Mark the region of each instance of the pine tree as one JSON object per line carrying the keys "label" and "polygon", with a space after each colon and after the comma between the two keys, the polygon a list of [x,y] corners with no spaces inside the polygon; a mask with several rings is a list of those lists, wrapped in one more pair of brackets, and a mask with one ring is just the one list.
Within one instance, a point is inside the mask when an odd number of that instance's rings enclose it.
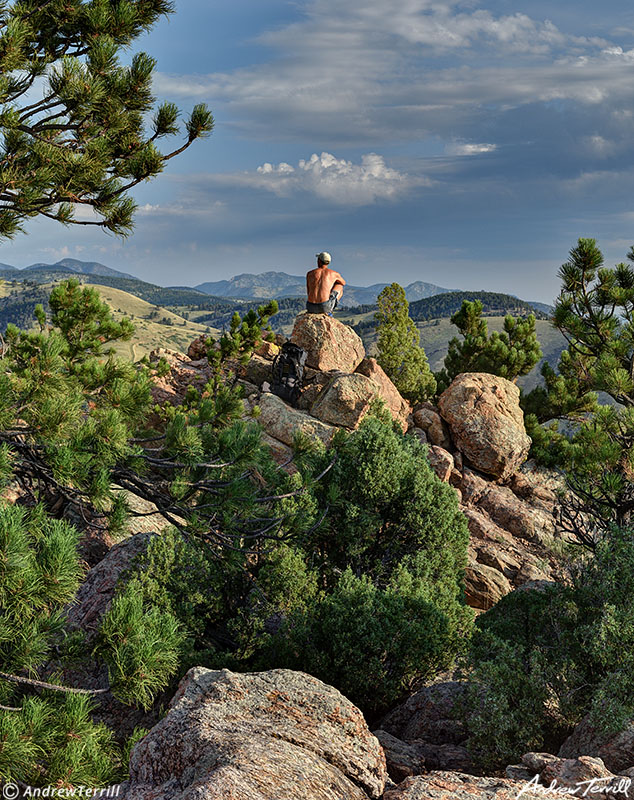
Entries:
{"label": "pine tree", "polygon": [[486,372],[514,381],[520,376],[528,374],[539,360],[542,355],[535,328],[535,318],[532,314],[525,318],[514,318],[507,314],[504,321],[504,331],[500,333],[495,331],[489,335],[487,322],[482,317],[483,306],[479,300],[472,302],[464,300],[460,310],[451,317],[451,322],[458,327],[463,339],[452,338],[449,344],[449,350],[444,362],[444,369],[436,375],[440,390],[445,389],[457,375],[466,372]]}
{"label": "pine tree", "polygon": [[395,282],[381,291],[378,297],[378,310],[375,315],[378,338],[378,362],[392,380],[402,396],[414,403],[422,401],[434,395],[436,388],[436,381],[430,370],[424,350],[420,345],[420,336],[415,324],[410,318],[408,311],[409,307],[403,287]]}
{"label": "pine tree", "polygon": [[[204,549],[210,562],[222,565],[222,581],[231,570],[241,573],[255,547],[309,526],[311,518],[292,510],[293,497],[301,498],[306,486],[279,469],[262,445],[257,425],[239,420],[245,411],[228,364],[238,364],[260,342],[272,304],[235,325],[217,346],[211,341],[209,349],[221,357],[212,363],[215,375],[202,393],[192,389],[181,409],[164,409],[164,432],[148,437],[146,426],[150,408],[149,367],[118,361],[109,345],[133,334],[130,321],[116,322],[94,288],[81,287],[75,278],[58,285],[50,295],[50,319],[38,308],[36,330],[22,331],[9,325],[0,362],[0,481],[20,484],[25,505],[35,504],[34,512],[0,503],[0,721],[0,778],[40,785],[63,781],[97,786],[115,779],[124,759],[109,730],[91,722],[91,711],[100,693],[65,687],[50,670],[58,657],[84,655],[85,645],[66,634],[61,610],[73,598],[82,573],[77,552],[78,532],[61,518],[69,505],[80,519],[94,507],[102,510],[112,534],[125,527],[127,511],[119,486],[154,502],[167,519],[172,519],[182,537]],[[133,579],[119,589],[97,633],[91,657],[107,665],[111,692],[124,703],[149,707],[178,669],[184,642],[181,628],[169,605],[154,604]],[[45,692],[41,698],[31,696],[34,689]],[[191,572],[181,583],[188,588]]]}
{"label": "pine tree", "polygon": [[[93,723],[90,713],[103,690],[87,690],[62,686],[54,676],[41,680],[38,671],[51,659],[72,658],[82,643],[65,631],[63,607],[72,601],[83,573],[77,550],[79,534],[67,521],[51,519],[41,504],[30,510],[0,503],[0,617],[2,621],[0,647],[0,779],[38,785],[54,784],[99,786],[118,778],[124,765],[122,754],[107,726]],[[147,705],[159,689],[164,688],[175,669],[180,639],[175,618],[162,612],[135,607],[135,614],[128,613],[136,600],[129,598],[124,621],[117,617],[119,600],[106,616],[102,626],[104,640],[99,652],[117,671],[110,683],[115,694],[126,702]],[[34,697],[33,690],[45,693]]]}
{"label": "pine tree", "polygon": [[[575,537],[592,547],[611,526],[626,527],[632,522],[634,509],[634,339],[634,269],[622,262],[612,269],[603,267],[603,257],[594,239],[582,239],[570,252],[569,260],[559,270],[562,288],[556,303],[552,322],[567,339],[568,348],[561,356],[559,377],[550,370],[545,370],[546,387],[529,395],[525,402],[527,427],[533,438],[537,454],[542,458],[555,457],[563,463],[572,492],[563,506],[564,522]],[[539,420],[562,417],[576,421],[577,427],[573,437],[565,437],[554,429],[546,430],[538,426]],[[611,397],[615,405],[597,407],[596,392],[604,392]],[[627,258],[634,262],[634,247]]]}
{"label": "pine tree", "polygon": [[[177,106],[168,102],[157,108],[149,132],[145,130],[145,118],[154,105],[151,86],[155,60],[143,52],[134,55],[129,66],[120,64],[120,54],[128,49],[137,38],[152,28],[160,16],[174,12],[173,3],[168,0],[24,0],[0,4],[0,125],[4,136],[0,150],[0,237],[13,238],[29,217],[40,215],[68,224],[100,226],[124,236],[132,229],[135,204],[128,193],[134,186],[160,173],[168,161],[188,147],[195,140],[211,133],[214,119],[204,105],[196,105],[185,124],[186,142],[165,154],[157,148],[157,140],[179,133]],[[81,206],[89,207],[95,218],[75,218],[75,210]]]}

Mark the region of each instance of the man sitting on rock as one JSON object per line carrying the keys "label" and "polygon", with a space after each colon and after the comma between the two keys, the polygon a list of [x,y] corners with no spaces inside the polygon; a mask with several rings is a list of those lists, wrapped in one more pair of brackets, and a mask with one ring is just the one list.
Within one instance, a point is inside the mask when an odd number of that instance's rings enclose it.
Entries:
{"label": "man sitting on rock", "polygon": [[307,312],[316,314],[323,313],[331,316],[343,293],[343,287],[346,282],[339,273],[329,268],[331,257],[328,252],[322,252],[317,255],[317,268],[309,271],[306,278],[308,299],[306,305]]}

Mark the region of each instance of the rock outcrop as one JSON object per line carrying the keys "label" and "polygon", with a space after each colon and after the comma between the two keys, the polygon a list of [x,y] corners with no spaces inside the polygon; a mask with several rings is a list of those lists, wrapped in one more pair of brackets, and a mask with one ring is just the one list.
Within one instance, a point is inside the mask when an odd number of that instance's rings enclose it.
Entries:
{"label": "rock outcrop", "polygon": [[123,795],[126,800],[330,800],[377,800],[382,796],[386,780],[385,756],[377,740],[369,731],[361,712],[335,689],[304,673],[282,670],[251,674],[238,674],[195,667],[188,672],[171,702],[169,712],[134,748],[130,762],[130,780]]}
{"label": "rock outcrop", "polygon": [[519,404],[519,388],[508,380],[484,373],[465,373],[457,376],[439,399],[440,414],[449,427],[455,446],[477,470],[503,480],[510,478],[527,458],[531,443],[524,426],[523,413]]}
{"label": "rock outcrop", "polygon": [[312,406],[311,414],[326,423],[347,428],[351,430],[356,429],[363,418],[369,410],[372,402],[378,395],[379,391],[375,382],[361,374],[338,375],[326,386]]}
{"label": "rock outcrop", "polygon": [[[296,341],[306,348],[315,367],[305,367],[303,392],[295,409],[267,391],[274,358],[283,339],[278,336],[278,344],[263,342],[241,373],[239,381],[245,392],[245,417],[250,418],[257,406],[265,440],[278,464],[293,472],[290,447],[297,432],[329,444],[337,428],[356,429],[376,396],[382,400],[402,429],[428,444],[427,459],[438,476],[454,487],[470,529],[469,564],[466,576],[467,601],[473,608],[484,612],[503,596],[527,583],[562,578],[561,561],[551,548],[558,535],[555,523],[556,485],[551,476],[528,465],[520,466],[529,447],[515,385],[495,376],[477,373],[458,376],[440,400],[443,417],[432,403],[424,403],[413,412],[373,357],[364,357],[360,340],[349,327],[325,315],[299,315],[295,325]],[[152,357],[164,356],[171,368],[169,375],[157,380],[162,391],[169,387],[171,402],[180,403],[192,374],[198,376],[193,385],[202,386],[209,372],[206,358],[190,361],[169,351],[157,351]],[[141,517],[154,531],[163,527],[151,517]],[[203,337],[190,352],[198,356],[206,344]]]}
{"label": "rock outcrop", "polygon": [[612,734],[600,732],[591,723],[589,717],[585,717],[580,721],[571,734],[563,743],[558,754],[560,758],[576,758],[582,756],[588,756],[601,759],[607,768],[613,772],[621,772],[634,766],[634,721],[630,721],[621,731]]}
{"label": "rock outcrop", "polygon": [[502,572],[496,567],[470,560],[465,571],[465,598],[468,605],[479,610],[487,610],[491,608],[503,597],[514,589],[509,581]]}
{"label": "rock outcrop", "polygon": [[[150,353],[149,359],[151,363],[157,363],[163,358],[170,368],[166,374],[160,377],[156,376],[153,380],[151,389],[152,397],[155,403],[162,405],[168,402],[174,405],[179,405],[183,402],[188,386],[193,386],[198,389],[202,389],[212,375],[206,357],[199,360],[192,360],[180,353],[168,349],[158,348]],[[197,353],[202,346],[198,339],[192,344],[193,352]],[[196,343],[200,344],[198,348],[193,347]]]}
{"label": "rock outcrop", "polygon": [[[472,758],[464,743],[469,735],[457,712],[457,705],[462,700],[466,684],[452,680],[440,680],[419,690],[386,715],[380,723],[380,732],[375,733],[383,745],[386,734],[396,741],[386,740],[390,747],[386,751],[388,765],[402,770],[408,763],[412,767],[412,762],[403,761],[407,755],[423,759],[426,768],[430,770],[455,770],[468,772],[473,769]],[[394,743],[401,742],[412,750]]]}
{"label": "rock outcrop", "polygon": [[453,450],[453,445],[448,428],[437,411],[431,403],[427,402],[415,411],[413,417],[415,426],[425,432],[427,440],[432,444],[440,447],[446,450]]}
{"label": "rock outcrop", "polygon": [[601,759],[587,756],[565,759],[546,753],[526,753],[521,760],[521,764],[507,767],[506,775],[515,780],[523,781],[525,785],[531,781],[543,791],[550,788],[552,793],[562,796],[583,797],[601,796],[613,797],[617,796],[631,800],[634,796],[634,788],[630,775],[617,775],[609,770]]}
{"label": "rock outcrop", "polygon": [[399,783],[407,777],[425,773],[425,760],[422,743],[418,741],[406,742],[382,730],[378,730],[373,732],[385,753],[388,775],[395,783]]}
{"label": "rock outcrop", "polygon": [[374,358],[364,358],[357,368],[356,372],[366,376],[372,380],[379,388],[379,396],[383,401],[395,420],[400,423],[404,432],[408,429],[408,418],[411,413],[411,406],[400,394],[398,390],[382,368]]}
{"label": "rock outcrop", "polygon": [[361,339],[350,327],[329,316],[322,314],[309,314],[305,313],[299,315],[296,319],[291,337],[291,341],[308,351],[307,364],[311,368],[321,371],[339,370],[345,373],[353,373],[365,357],[365,350]]}
{"label": "rock outcrop", "polygon": [[93,638],[101,621],[111,604],[119,579],[123,572],[129,569],[134,559],[146,552],[150,541],[155,534],[147,533],[139,533],[115,545],[99,563],[90,569],[73,602],[66,610],[66,617],[69,627],[82,630],[89,641]]}
{"label": "rock outcrop", "polygon": [[292,445],[295,434],[301,433],[310,437],[320,439],[324,444],[328,445],[336,429],[333,425],[329,425],[302,411],[292,408],[279,398],[271,393],[263,393],[258,402],[260,413],[258,420],[268,434],[272,437],[287,445]]}

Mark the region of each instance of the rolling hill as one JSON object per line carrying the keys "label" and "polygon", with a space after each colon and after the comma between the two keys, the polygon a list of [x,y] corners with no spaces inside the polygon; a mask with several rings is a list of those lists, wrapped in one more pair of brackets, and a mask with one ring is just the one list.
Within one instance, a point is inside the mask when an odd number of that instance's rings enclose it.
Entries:
{"label": "rolling hill", "polygon": [[[94,287],[113,311],[113,316],[118,320],[125,316],[133,320],[136,331],[131,341],[115,344],[117,355],[136,361],[155,348],[160,347],[186,352],[188,345],[203,332],[218,336],[220,332],[216,327],[189,320],[169,309],[149,302],[120,289],[93,283]],[[23,329],[33,328],[35,306],[40,302],[48,312],[48,298],[55,283],[39,283],[35,285],[0,281],[0,330],[4,331],[8,323],[12,323]]]}
{"label": "rolling hill", "polygon": [[0,264],[0,276],[21,279],[32,276],[27,273],[79,273],[88,275],[119,276],[123,278],[135,278],[131,274],[120,271],[106,266],[97,262],[86,262],[70,258],[65,258],[53,264],[43,263],[36,263],[21,269],[5,264]]}

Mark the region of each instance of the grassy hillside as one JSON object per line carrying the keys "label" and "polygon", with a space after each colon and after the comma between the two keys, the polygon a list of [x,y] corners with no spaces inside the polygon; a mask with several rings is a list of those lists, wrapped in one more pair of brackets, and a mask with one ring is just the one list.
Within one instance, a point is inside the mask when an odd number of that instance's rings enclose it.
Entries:
{"label": "grassy hillside", "polygon": [[[116,319],[126,316],[132,319],[136,329],[133,339],[128,342],[119,343],[115,348],[118,355],[136,361],[155,348],[160,347],[181,351],[186,351],[189,344],[202,333],[209,331],[209,326],[186,320],[181,316],[163,307],[157,306],[122,290],[97,284],[93,284],[103,299],[112,309]],[[217,329],[212,328],[210,332],[214,335],[220,334]]]}
{"label": "grassy hillside", "polygon": [[[126,316],[132,319],[136,329],[135,335],[131,341],[118,344],[115,348],[119,355],[136,361],[158,346],[185,352],[190,342],[201,334],[210,331],[214,336],[219,334],[218,328],[188,320],[182,316],[164,307],[153,304],[123,290],[90,282],[112,309],[116,320]],[[48,297],[55,283],[33,284],[11,281],[0,281],[0,330],[4,330],[9,322],[26,329],[33,327],[35,306],[40,302],[48,311]]]}

